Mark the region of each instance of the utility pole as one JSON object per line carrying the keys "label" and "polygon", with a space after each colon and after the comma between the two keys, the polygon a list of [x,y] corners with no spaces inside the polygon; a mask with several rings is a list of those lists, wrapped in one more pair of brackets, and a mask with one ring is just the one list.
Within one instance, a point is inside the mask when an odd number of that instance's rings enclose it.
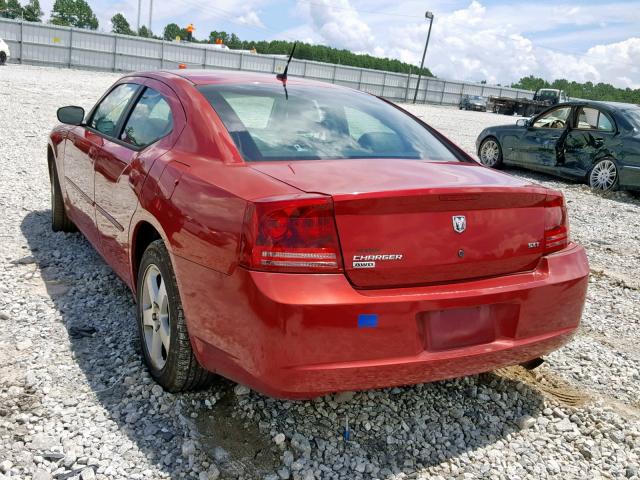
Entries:
{"label": "utility pole", "polygon": [[141,6],[142,0],[138,0],[137,20],[137,28],[136,33],[139,32],[140,28],[141,12]]}
{"label": "utility pole", "polygon": [[149,19],[148,26],[150,34],[151,34],[152,30],[152,22],[153,4],[153,0],[150,0],[149,11]]}
{"label": "utility pole", "polygon": [[434,17],[433,13],[428,10],[425,14],[425,18],[429,19],[430,21],[428,33],[422,58],[421,65],[418,75],[417,83],[414,95],[413,102],[415,105],[417,97],[421,79],[422,71],[423,71],[426,54],[430,37],[431,29]]}

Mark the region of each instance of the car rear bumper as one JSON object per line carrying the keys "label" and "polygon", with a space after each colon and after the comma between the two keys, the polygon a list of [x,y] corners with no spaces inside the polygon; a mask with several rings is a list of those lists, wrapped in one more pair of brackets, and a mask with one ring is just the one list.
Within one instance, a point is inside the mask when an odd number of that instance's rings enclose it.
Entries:
{"label": "car rear bumper", "polygon": [[543,258],[535,270],[531,272],[453,284],[378,290],[355,290],[343,275],[281,274],[249,271],[239,268],[230,276],[217,273],[180,258],[174,258],[189,330],[198,360],[208,369],[275,397],[308,398],[335,391],[358,390],[419,383],[473,374],[523,362],[547,354],[566,343],[579,325],[586,294],[589,268],[583,247],[572,245],[561,252]]}

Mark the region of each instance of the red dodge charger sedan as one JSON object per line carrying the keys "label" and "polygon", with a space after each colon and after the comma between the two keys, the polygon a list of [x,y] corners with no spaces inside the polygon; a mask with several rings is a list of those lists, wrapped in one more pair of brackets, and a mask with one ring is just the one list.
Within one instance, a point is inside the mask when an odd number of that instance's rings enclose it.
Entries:
{"label": "red dodge charger sedan", "polygon": [[563,194],[483,167],[431,127],[392,104],[368,94],[333,85],[297,79],[282,82],[271,75],[183,70],[132,74],[117,81],[87,115],[81,107],[64,107],[57,112],[62,125],[53,130],[48,146],[53,230],[80,230],[136,295],[141,346],[150,374],[169,392],[205,387],[217,373],[276,397],[307,398],[330,392],[411,384],[472,374],[537,359],[566,343],[578,327],[585,299],[589,269],[584,249],[571,243]]}

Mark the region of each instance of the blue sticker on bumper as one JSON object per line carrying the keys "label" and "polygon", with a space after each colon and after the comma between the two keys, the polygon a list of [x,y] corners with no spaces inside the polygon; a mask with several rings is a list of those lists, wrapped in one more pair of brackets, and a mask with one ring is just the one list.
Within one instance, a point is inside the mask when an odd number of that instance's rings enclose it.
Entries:
{"label": "blue sticker on bumper", "polygon": [[378,323],[378,314],[360,314],[358,317],[358,328],[376,328]]}

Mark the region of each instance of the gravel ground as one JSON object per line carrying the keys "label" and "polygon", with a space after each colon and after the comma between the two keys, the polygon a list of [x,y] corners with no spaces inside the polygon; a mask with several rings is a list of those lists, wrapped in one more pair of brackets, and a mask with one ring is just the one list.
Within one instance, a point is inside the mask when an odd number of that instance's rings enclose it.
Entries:
{"label": "gravel ground", "polygon": [[[0,479],[187,478],[246,478],[293,479],[348,478],[562,479],[640,478],[640,347],[640,198],[623,193],[605,197],[591,194],[585,187],[515,169],[509,173],[563,190],[568,199],[573,238],[587,247],[593,273],[582,327],[573,343],[550,356],[544,365],[532,373],[516,367],[467,378],[403,388],[341,394],[304,402],[276,401],[222,379],[207,392],[172,396],[153,384],[141,362],[137,345],[133,302],[127,290],[80,234],[53,234],[49,228],[49,197],[45,142],[59,106],[75,103],[89,108],[118,75],[12,65],[0,69],[0,358]],[[491,114],[419,105],[409,108],[473,154],[476,135],[486,126],[516,120]],[[77,337],[76,327],[95,326],[96,336]],[[351,442],[341,438],[345,418],[353,430]]]}

